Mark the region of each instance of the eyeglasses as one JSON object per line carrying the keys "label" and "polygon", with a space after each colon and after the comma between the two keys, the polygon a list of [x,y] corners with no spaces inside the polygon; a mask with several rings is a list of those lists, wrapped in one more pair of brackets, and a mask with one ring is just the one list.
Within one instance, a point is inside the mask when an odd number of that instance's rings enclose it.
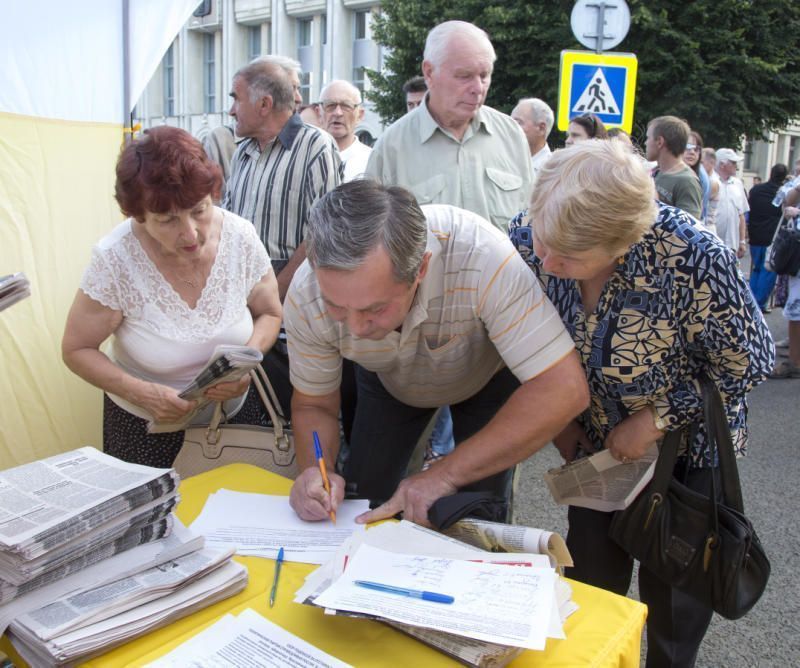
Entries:
{"label": "eyeglasses", "polygon": [[694,151],[699,149],[699,147],[695,144],[688,143],[685,150],[688,151]]}
{"label": "eyeglasses", "polygon": [[343,102],[335,101],[321,101],[320,103],[323,109],[326,113],[330,113],[334,111],[339,106],[343,112],[352,112],[360,105]]}

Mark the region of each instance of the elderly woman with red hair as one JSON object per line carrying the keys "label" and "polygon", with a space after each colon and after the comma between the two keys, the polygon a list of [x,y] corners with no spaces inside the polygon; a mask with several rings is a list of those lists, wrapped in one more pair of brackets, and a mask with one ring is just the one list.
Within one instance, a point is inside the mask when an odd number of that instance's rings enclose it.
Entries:
{"label": "elderly woman with red hair", "polygon": [[[188,414],[196,403],[183,400],[177,394],[204,366],[217,344],[246,344],[265,352],[275,343],[280,326],[281,308],[270,260],[251,223],[213,205],[221,186],[220,168],[208,159],[200,143],[185,131],[165,126],[149,130],[122,150],[116,167],[116,200],[127,217],[94,247],[90,263],[84,274],[67,321],[62,347],[64,361],[73,372],[104,391],[103,447],[107,453],[127,461],[161,467],[170,467],[183,441],[183,432],[147,434],[147,422],[176,422]],[[240,382],[220,383],[207,390],[206,397],[222,402],[231,422],[260,423],[265,419],[247,377]],[[111,336],[112,340],[107,355],[99,347]],[[203,411],[192,422],[209,421]]]}

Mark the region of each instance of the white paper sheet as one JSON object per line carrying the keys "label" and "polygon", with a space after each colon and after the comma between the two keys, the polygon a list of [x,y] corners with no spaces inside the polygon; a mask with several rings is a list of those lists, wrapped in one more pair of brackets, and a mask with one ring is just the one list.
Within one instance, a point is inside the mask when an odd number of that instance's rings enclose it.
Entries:
{"label": "white paper sheet", "polygon": [[286,561],[317,564],[325,563],[351,533],[365,531],[365,525],[355,524],[355,518],[370,508],[367,500],[346,500],[337,508],[337,521],[335,525],[331,521],[308,522],[301,520],[290,506],[288,497],[250,493],[221,489],[209,497],[202,511],[191,527],[192,531],[206,536],[206,546],[220,549],[234,548],[239,555],[275,558],[280,547],[284,548]]}
{"label": "white paper sheet", "polygon": [[149,664],[147,668],[284,668],[288,666],[306,666],[310,668],[351,668],[349,665],[335,658],[264,618],[252,609],[246,609],[236,617],[228,614],[217,622],[161,658]]}
{"label": "white paper sheet", "polygon": [[[352,558],[343,575],[315,600],[315,604],[324,607],[376,615],[408,624],[450,632],[490,642],[532,649],[544,649],[553,607],[555,572],[550,568],[521,567],[392,553],[367,545],[362,545]],[[452,604],[435,603],[362,588],[355,585],[353,580],[365,580],[411,589],[431,591],[452,596],[456,599]]]}

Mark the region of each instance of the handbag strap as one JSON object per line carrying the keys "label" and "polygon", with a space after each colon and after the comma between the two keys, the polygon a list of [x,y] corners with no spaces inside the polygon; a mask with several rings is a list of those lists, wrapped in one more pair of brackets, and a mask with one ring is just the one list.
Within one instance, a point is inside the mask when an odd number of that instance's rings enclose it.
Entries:
{"label": "handbag strap", "polygon": [[730,429],[721,396],[714,382],[706,374],[701,374],[700,379],[704,405],[704,415],[709,448],[712,463],[715,450],[717,455],[722,486],[723,498],[726,504],[739,512],[743,512],[743,504],[740,481]]}
{"label": "handbag strap", "polygon": [[664,437],[660,447],[655,469],[652,480],[650,484],[650,491],[659,493],[663,499],[667,492],[670,481],[673,475],[673,471],[677,461],[677,455],[682,434],[682,430],[669,431]]}
{"label": "handbag strap", "polygon": [[[282,415],[277,412],[265,389],[261,375],[254,369],[249,372],[252,381],[269,415],[272,422],[276,440],[281,441],[284,437],[284,430],[287,426],[285,419]],[[264,372],[263,377],[269,387],[272,388]],[[256,369],[263,371],[258,365]]]}
{"label": "handbag strap", "polygon": [[272,403],[272,405],[276,413],[284,420],[284,424],[289,424],[276,393],[270,381],[267,373],[261,365],[257,365],[255,368],[256,373],[262,381],[267,391]]}
{"label": "handbag strap", "polygon": [[[249,371],[250,378],[272,422],[276,439],[280,442],[284,437],[284,430],[288,428],[288,423],[281,408],[280,403],[266,373],[261,366],[257,365],[254,370]],[[216,402],[214,411],[207,430],[207,439],[215,444],[219,436],[218,431],[220,424],[225,417],[222,402]]]}

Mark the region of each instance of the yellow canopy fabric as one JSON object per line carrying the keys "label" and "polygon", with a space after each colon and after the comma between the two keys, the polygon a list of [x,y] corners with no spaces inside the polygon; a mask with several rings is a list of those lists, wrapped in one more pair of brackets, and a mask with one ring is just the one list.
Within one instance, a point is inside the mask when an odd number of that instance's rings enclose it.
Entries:
{"label": "yellow canopy fabric", "polygon": [[24,271],[31,282],[32,296],[0,313],[0,468],[6,468],[88,444],[101,446],[101,393],[66,369],[61,359],[60,344],[66,316],[95,242],[120,221],[120,213],[113,199],[114,167],[122,139],[121,125],[51,120],[0,112],[0,274]]}

